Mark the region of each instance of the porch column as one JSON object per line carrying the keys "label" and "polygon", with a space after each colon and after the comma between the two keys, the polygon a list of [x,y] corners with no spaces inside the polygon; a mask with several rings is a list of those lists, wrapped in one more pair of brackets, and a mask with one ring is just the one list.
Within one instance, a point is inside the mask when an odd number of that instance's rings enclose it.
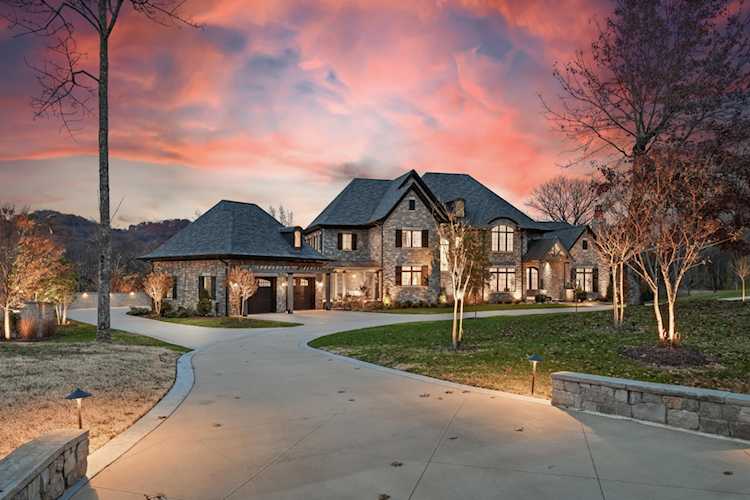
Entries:
{"label": "porch column", "polygon": [[293,273],[287,273],[287,313],[292,315],[294,308],[293,304],[294,300],[294,284]]}
{"label": "porch column", "polygon": [[329,311],[332,307],[331,300],[331,285],[332,277],[330,272],[325,273],[325,309]]}

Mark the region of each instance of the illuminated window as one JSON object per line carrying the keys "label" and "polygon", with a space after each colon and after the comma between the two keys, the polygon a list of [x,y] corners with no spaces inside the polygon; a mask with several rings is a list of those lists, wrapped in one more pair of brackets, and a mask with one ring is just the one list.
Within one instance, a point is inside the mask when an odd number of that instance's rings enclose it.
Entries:
{"label": "illuminated window", "polygon": [[490,269],[490,290],[493,292],[511,292],[515,291],[515,268],[511,267],[494,267]]}
{"label": "illuminated window", "polygon": [[422,230],[402,230],[402,246],[406,248],[422,248]]}
{"label": "illuminated window", "polygon": [[421,266],[401,266],[401,286],[422,286],[422,279]]}
{"label": "illuminated window", "polygon": [[576,287],[586,292],[594,292],[594,268],[586,267],[588,268],[576,268]]}
{"label": "illuminated window", "polygon": [[301,248],[302,244],[302,238],[301,231],[297,230],[295,230],[294,235],[294,247],[297,248]]}
{"label": "illuminated window", "polygon": [[499,225],[492,228],[491,235],[491,248],[493,252],[513,252],[513,245],[514,231],[512,227],[507,225]]}
{"label": "illuminated window", "polygon": [[441,271],[449,271],[449,264],[448,260],[449,250],[449,242],[447,239],[441,238],[440,243],[440,267]]}
{"label": "illuminated window", "polygon": [[539,290],[539,272],[537,268],[527,268],[527,290]]}

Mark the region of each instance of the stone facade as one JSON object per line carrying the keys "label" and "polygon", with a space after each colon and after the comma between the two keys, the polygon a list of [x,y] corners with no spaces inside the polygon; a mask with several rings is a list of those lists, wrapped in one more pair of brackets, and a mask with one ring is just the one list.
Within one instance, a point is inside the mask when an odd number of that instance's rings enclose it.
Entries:
{"label": "stone facade", "polygon": [[553,392],[552,397],[553,405],[565,408],[617,415],[700,432],[750,440],[750,395],[673,385],[661,384],[567,372],[552,373]]}
{"label": "stone facade", "polygon": [[46,434],[18,448],[0,461],[0,500],[52,500],[60,497],[86,474],[89,449],[89,440],[88,431],[72,431],[68,430]]}
{"label": "stone facade", "polygon": [[319,309],[324,307],[325,297],[325,273],[329,271],[325,264],[284,261],[277,261],[242,259],[224,261],[218,260],[199,260],[157,261],[153,262],[154,270],[166,273],[176,277],[177,283],[177,299],[170,298],[165,299],[175,307],[196,308],[199,298],[198,286],[199,276],[216,276],[216,300],[214,301],[216,314],[226,315],[226,295],[225,280],[228,267],[237,265],[251,270],[257,278],[276,277],[276,312],[283,312],[287,310],[287,286],[289,274],[296,278],[315,278],[315,307]]}
{"label": "stone facade", "polygon": [[[587,229],[570,249],[570,253],[573,260],[572,267],[593,267],[598,269],[598,295],[606,298],[609,284],[609,270],[604,262],[596,250],[593,233]],[[569,282],[572,276],[568,276],[564,279]],[[583,248],[585,241],[587,248]]]}
{"label": "stone facade", "polygon": [[[408,301],[415,302],[423,301],[432,303],[436,301],[441,288],[440,275],[439,246],[439,238],[435,219],[431,209],[411,190],[396,206],[384,221],[382,226],[383,242],[382,268],[384,292],[388,293],[395,303]],[[429,280],[429,286],[396,286],[396,266],[428,266]],[[428,230],[428,248],[396,248],[396,230]],[[409,200],[415,200],[415,210],[409,210]]]}

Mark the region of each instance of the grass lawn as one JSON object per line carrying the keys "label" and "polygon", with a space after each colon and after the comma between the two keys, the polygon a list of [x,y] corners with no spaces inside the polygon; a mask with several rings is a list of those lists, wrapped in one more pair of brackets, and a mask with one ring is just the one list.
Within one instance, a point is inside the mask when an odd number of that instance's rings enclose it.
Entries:
{"label": "grass lawn", "polygon": [[209,316],[205,317],[166,318],[165,317],[157,318],[151,318],[167,322],[186,325],[216,328],[263,328],[286,327],[298,326],[302,323],[285,322],[259,319],[242,317],[226,317],[220,316],[212,317]]}
{"label": "grass lawn", "polygon": [[[552,308],[560,308],[575,307],[575,305],[568,304],[554,303],[539,304],[539,303],[519,304],[481,304],[471,305],[467,304],[465,307],[465,312],[505,310]],[[450,306],[441,306],[439,307],[396,308],[377,310],[379,312],[397,314],[431,314],[452,313],[454,307]]]}
{"label": "grass lawn", "polygon": [[156,404],[171,387],[174,381],[176,359],[187,349],[151,338],[120,331],[113,331],[113,342],[109,344],[95,343],[95,326],[74,322],[58,330],[56,336],[46,341],[23,343],[0,342],[0,373],[2,377],[0,399],[0,459],[22,444],[44,433],[64,428],[77,428],[77,421],[73,403],[62,398],[78,386],[94,394],[83,403],[84,426],[90,430],[91,448],[96,449],[127,428]]}
{"label": "grass lawn", "polygon": [[684,303],[678,312],[684,345],[714,358],[714,362],[700,367],[682,368],[667,368],[644,364],[622,355],[623,348],[656,344],[657,339],[652,309],[644,306],[630,306],[626,312],[626,324],[621,331],[610,326],[610,311],[550,314],[515,317],[498,317],[466,320],[463,350],[457,353],[450,349],[450,321],[412,323],[372,328],[334,334],[314,340],[309,345],[377,364],[466,384],[524,394],[528,393],[530,370],[527,354],[538,353],[545,357],[539,368],[538,392],[549,398],[551,387],[549,373],[565,370],[667,383],[722,389],[745,393],[750,392],[750,305],[737,302],[695,301]]}

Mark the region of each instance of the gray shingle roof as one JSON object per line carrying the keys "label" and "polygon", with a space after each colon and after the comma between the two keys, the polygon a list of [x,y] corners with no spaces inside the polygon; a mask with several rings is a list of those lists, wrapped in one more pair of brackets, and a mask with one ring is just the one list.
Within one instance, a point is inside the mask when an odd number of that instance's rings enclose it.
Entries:
{"label": "gray shingle roof", "polygon": [[193,222],[152,252],[142,257],[145,260],[204,257],[208,256],[249,257],[314,260],[329,260],[303,242],[302,249],[294,249],[289,237],[284,235],[291,228],[286,228],[273,217],[255,204],[222,200]]}
{"label": "gray shingle roof", "polygon": [[478,227],[486,227],[494,220],[500,218],[507,218],[514,221],[522,228],[544,230],[545,228],[468,174],[435,173],[425,173],[422,178],[424,182],[438,199],[444,204],[460,198],[465,201],[465,216],[471,225]]}
{"label": "gray shingle roof", "polygon": [[[416,172],[411,170],[392,180],[354,178],[308,227],[308,230],[320,226],[347,226],[370,225],[386,217],[403,196],[409,191],[413,184],[408,178],[412,175],[415,182],[421,186],[421,180]],[[433,197],[432,193],[424,192],[429,197]]]}
{"label": "gray shingle roof", "polygon": [[526,254],[524,256],[524,260],[535,260],[544,257],[558,240],[568,252],[588,226],[583,225],[573,226],[564,223],[550,223],[561,229],[549,231],[542,233],[537,237],[529,240]]}

